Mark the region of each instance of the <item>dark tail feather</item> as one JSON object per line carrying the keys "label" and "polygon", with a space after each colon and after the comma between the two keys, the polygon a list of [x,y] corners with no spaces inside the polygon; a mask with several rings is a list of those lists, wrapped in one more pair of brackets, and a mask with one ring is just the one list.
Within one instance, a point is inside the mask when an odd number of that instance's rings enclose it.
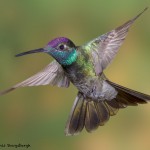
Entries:
{"label": "dark tail feather", "polygon": [[115,101],[117,101],[118,104],[120,108],[123,108],[127,106],[135,106],[133,105],[148,103],[146,102],[150,101],[150,95],[145,94],[135,91],[119,85],[110,81],[106,81],[115,88],[118,92],[118,94]]}
{"label": "dark tail feather", "polygon": [[68,136],[69,135],[74,135],[80,132],[80,130],[81,132],[84,126],[85,115],[87,104],[85,100],[84,99],[83,95],[80,93],[79,92],[74,102],[70,115],[67,122],[65,130],[65,134]]}
{"label": "dark tail feather", "polygon": [[98,126],[101,126],[105,124],[105,122],[107,122],[108,121],[110,116],[109,113],[109,112],[106,105],[105,106],[104,102],[100,102],[100,103],[93,101],[88,101],[87,104],[86,112],[85,121],[85,129],[89,132],[98,128]]}

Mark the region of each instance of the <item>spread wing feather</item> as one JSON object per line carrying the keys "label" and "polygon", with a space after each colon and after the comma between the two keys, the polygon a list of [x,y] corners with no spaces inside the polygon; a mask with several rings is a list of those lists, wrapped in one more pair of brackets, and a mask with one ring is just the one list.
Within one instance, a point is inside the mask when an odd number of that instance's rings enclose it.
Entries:
{"label": "spread wing feather", "polygon": [[48,85],[48,84],[53,85],[57,85],[59,87],[68,87],[70,83],[69,79],[66,76],[61,66],[55,61],[52,62],[45,68],[38,73],[23,81],[4,91],[0,92],[0,96],[1,95],[5,94],[17,88],[22,87],[31,86]]}
{"label": "spread wing feather", "polygon": [[123,43],[130,27],[134,22],[143,12],[147,10],[147,8],[145,8],[142,12],[132,19],[128,21],[122,25],[111,31],[98,37],[85,45],[86,48],[84,49],[87,49],[91,51],[92,59],[95,69],[96,74],[99,75],[107,66],[113,59],[116,55],[118,51],[118,50]]}

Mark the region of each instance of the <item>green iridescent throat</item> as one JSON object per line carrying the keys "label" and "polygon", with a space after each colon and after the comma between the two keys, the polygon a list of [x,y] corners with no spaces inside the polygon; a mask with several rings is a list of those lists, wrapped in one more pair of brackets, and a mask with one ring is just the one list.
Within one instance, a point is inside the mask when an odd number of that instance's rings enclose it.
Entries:
{"label": "green iridescent throat", "polygon": [[77,57],[77,53],[75,49],[74,48],[71,52],[67,52],[69,53],[66,58],[66,59],[62,61],[62,65],[66,65],[64,66],[70,65],[76,61]]}
{"label": "green iridescent throat", "polygon": [[70,65],[74,62],[76,61],[77,57],[77,53],[75,47],[74,49],[66,51],[53,50],[48,53],[53,56],[60,64],[65,66]]}

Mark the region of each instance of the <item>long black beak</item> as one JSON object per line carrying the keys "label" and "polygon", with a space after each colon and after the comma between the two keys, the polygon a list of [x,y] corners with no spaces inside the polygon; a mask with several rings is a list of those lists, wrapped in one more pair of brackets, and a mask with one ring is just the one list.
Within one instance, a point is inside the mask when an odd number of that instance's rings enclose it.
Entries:
{"label": "long black beak", "polygon": [[46,52],[46,50],[42,48],[37,49],[33,50],[32,50],[25,52],[15,55],[17,57],[29,54],[42,52]]}

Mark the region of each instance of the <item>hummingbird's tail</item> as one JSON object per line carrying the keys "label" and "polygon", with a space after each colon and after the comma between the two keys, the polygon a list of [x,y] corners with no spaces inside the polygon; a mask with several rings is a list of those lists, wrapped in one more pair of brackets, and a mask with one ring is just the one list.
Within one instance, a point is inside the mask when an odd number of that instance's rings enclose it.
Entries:
{"label": "hummingbird's tail", "polygon": [[139,104],[143,104],[150,100],[150,96],[124,87],[116,84],[110,81],[107,81],[110,85],[114,87],[118,92],[117,96],[113,99],[108,101],[109,100],[101,101],[97,101],[86,98],[82,93],[78,92],[78,94],[76,98],[69,117],[66,125],[65,132],[66,135],[75,135],[81,132],[84,127],[89,132],[98,128],[98,126],[102,126],[103,125],[108,121],[110,116],[116,115],[119,109],[120,108],[124,108],[128,106],[135,106]]}
{"label": "hummingbird's tail", "polygon": [[100,125],[103,125],[109,118],[109,114],[108,110],[103,102],[100,102],[100,103],[86,99],[82,93],[78,92],[78,94],[75,100],[69,117],[67,122],[65,130],[65,134],[68,136],[71,135],[75,135],[81,132],[84,127],[85,127],[88,132],[89,132],[95,129]]}

